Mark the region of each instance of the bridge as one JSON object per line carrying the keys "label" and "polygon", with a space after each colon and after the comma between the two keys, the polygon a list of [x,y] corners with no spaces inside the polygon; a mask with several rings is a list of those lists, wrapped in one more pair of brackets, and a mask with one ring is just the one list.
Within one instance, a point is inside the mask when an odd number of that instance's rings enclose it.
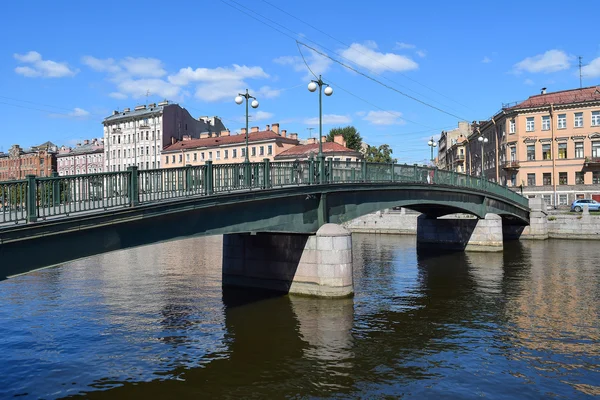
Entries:
{"label": "bridge", "polygon": [[[292,162],[271,162],[266,159],[259,163],[215,164],[208,160],[205,165],[144,171],[132,166],[127,171],[71,176],[35,177],[0,183],[0,279],[96,254],[186,237],[223,234],[223,264],[224,284],[265,287],[269,289],[325,296],[344,296],[352,293],[351,236],[340,224],[362,215],[387,208],[402,206],[423,213],[418,244],[457,245],[468,250],[502,250],[502,226],[522,227],[529,224],[528,200],[507,188],[478,177],[414,165],[309,160]],[[475,219],[449,219],[445,216],[456,213],[471,214]]]}

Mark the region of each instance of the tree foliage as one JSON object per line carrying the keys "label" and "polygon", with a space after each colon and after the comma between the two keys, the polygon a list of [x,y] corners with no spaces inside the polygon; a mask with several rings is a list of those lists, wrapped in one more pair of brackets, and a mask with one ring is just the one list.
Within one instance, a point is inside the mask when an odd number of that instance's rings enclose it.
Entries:
{"label": "tree foliage", "polygon": [[368,146],[365,156],[367,162],[388,163],[396,162],[397,160],[392,158],[391,153],[392,155],[393,151],[388,144],[384,144],[378,147],[372,146]]}
{"label": "tree foliage", "polygon": [[326,139],[327,142],[333,142],[336,135],[342,135],[346,143],[346,147],[353,150],[360,152],[361,151],[362,139],[359,133],[354,126],[348,126],[344,127],[340,127],[331,129]]}

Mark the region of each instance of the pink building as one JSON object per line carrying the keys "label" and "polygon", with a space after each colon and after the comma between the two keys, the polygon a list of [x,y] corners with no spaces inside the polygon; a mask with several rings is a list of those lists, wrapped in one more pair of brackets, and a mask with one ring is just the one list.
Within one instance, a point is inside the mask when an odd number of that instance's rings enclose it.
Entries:
{"label": "pink building", "polygon": [[57,168],[60,176],[88,174],[99,173],[104,171],[104,147],[102,142],[95,139],[92,140],[84,140],[83,144],[79,143],[73,148],[62,146],[59,151],[57,157]]}

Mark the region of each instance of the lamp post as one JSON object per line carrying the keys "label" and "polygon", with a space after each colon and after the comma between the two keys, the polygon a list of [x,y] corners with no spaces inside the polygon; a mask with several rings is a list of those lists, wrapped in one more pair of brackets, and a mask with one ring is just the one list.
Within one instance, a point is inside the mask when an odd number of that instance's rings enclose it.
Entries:
{"label": "lamp post", "polygon": [[428,142],[428,146],[430,146],[431,150],[431,155],[430,160],[432,163],[433,164],[434,159],[433,154],[433,150],[436,146],[437,148],[437,143],[438,142],[434,141],[433,136]]}
{"label": "lamp post", "polygon": [[478,139],[478,140],[481,144],[481,162],[482,164],[481,175],[483,178],[484,172],[484,144],[488,143],[488,139],[483,137],[484,136],[480,136]]}
{"label": "lamp post", "polygon": [[249,99],[254,99],[251,103],[251,107],[255,109],[259,106],[259,104],[255,97],[251,96],[248,91],[246,88],[246,93],[240,94],[235,98],[235,102],[239,105],[243,103],[245,98],[246,123],[245,142],[245,149],[244,172],[244,179],[246,186],[250,186],[251,182],[250,171],[249,155],[248,148],[249,126],[248,119],[249,121],[248,105]]}
{"label": "lamp post", "polygon": [[[324,179],[325,168],[324,161],[324,157],[322,149],[322,136],[323,138],[322,129],[322,93],[324,92],[326,96],[331,96],[333,93],[333,89],[327,84],[323,82],[320,74],[318,80],[312,80],[308,85],[308,90],[312,92],[316,91],[318,86],[319,90],[319,135],[318,139],[319,147],[318,159],[319,163],[319,183],[323,183]],[[322,90],[322,86],[326,86],[324,90]]]}

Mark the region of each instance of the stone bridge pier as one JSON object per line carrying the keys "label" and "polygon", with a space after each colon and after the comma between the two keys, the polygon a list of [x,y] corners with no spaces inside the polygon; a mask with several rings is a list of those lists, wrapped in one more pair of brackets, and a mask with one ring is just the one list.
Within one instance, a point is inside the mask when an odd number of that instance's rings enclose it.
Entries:
{"label": "stone bridge pier", "polygon": [[429,217],[423,214],[417,218],[417,246],[430,246],[435,249],[450,250],[459,250],[485,252],[499,252],[503,250],[503,234],[502,219],[498,214],[487,213],[484,219],[479,219],[473,216],[458,217],[454,216],[446,216],[438,218]]}
{"label": "stone bridge pier", "polygon": [[266,289],[288,293],[322,297],[347,297],[353,295],[353,276],[352,241],[350,232],[341,226],[334,224],[325,224],[314,234],[270,233],[252,233],[224,234],[223,239],[223,285]]}

